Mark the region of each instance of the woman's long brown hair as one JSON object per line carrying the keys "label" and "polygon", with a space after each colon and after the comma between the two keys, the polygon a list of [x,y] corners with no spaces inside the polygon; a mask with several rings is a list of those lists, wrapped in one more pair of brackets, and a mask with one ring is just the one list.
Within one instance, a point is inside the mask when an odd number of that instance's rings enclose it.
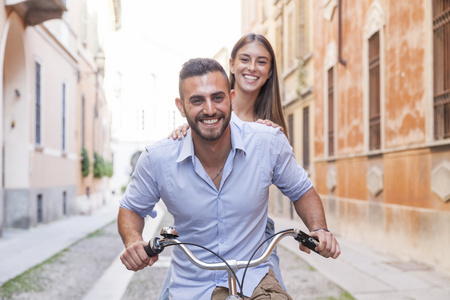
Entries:
{"label": "woman's long brown hair", "polygon": [[[285,122],[281,101],[280,92],[277,69],[275,54],[269,41],[263,35],[252,33],[250,33],[240,38],[235,45],[231,53],[231,58],[235,60],[238,50],[250,42],[256,41],[263,45],[269,53],[271,57],[271,70],[272,74],[261,88],[256,100],[254,111],[257,118],[265,120],[266,119],[270,120],[283,127],[284,128],[284,132],[288,137],[288,129]],[[231,89],[234,89],[235,83],[235,76],[230,72],[229,76],[230,80]]]}

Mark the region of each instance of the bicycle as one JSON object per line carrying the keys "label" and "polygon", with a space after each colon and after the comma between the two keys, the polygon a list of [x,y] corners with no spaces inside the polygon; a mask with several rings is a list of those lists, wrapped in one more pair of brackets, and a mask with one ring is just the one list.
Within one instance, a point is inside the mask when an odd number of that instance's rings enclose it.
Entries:
{"label": "bicycle", "polygon": [[[179,236],[178,232],[174,226],[167,226],[162,228],[161,233],[162,238],[158,237],[152,238],[144,249],[149,257],[157,255],[163,251],[165,247],[172,246],[177,246],[192,263],[198,267],[207,270],[226,270],[228,274],[229,295],[225,300],[243,300],[244,298],[242,291],[243,284],[246,272],[248,268],[260,265],[267,260],[281,239],[288,236],[292,236],[296,240],[313,251],[319,253],[314,249],[319,245],[319,241],[314,237],[310,236],[302,231],[295,228],[281,231],[268,238],[257,247],[248,261],[240,261],[233,259],[226,260],[207,248],[197,244],[181,242],[177,239]],[[200,260],[190,251],[187,245],[199,247],[211,253],[220,259],[223,263],[207,263]],[[259,249],[270,239],[272,239],[267,248],[259,258],[253,260],[253,257]],[[236,273],[238,269],[245,269],[241,283],[237,278]],[[240,292],[237,292],[237,286],[239,286]]]}

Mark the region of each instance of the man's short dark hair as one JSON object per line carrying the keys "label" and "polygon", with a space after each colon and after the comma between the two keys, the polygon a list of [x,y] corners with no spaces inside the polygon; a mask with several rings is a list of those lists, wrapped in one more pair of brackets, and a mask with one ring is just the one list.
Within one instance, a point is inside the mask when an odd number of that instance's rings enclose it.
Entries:
{"label": "man's short dark hair", "polygon": [[226,72],[222,66],[219,62],[213,59],[209,58],[193,58],[184,63],[181,70],[179,74],[179,94],[181,99],[183,99],[182,86],[185,79],[192,77],[201,76],[211,72],[221,72],[223,76],[227,81],[228,91],[230,91],[230,86],[228,77]]}

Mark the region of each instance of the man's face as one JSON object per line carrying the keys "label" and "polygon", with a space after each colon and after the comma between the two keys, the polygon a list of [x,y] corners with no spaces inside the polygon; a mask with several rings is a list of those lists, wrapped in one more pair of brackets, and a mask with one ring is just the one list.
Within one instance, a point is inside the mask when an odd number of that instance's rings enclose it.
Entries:
{"label": "man's face", "polygon": [[216,141],[223,135],[230,121],[232,109],[230,95],[228,91],[227,81],[220,72],[211,72],[204,75],[187,78],[182,85],[183,95],[183,100],[177,97],[176,102],[179,111],[187,120],[189,125],[192,129],[194,134],[198,135],[202,139],[208,141]]}

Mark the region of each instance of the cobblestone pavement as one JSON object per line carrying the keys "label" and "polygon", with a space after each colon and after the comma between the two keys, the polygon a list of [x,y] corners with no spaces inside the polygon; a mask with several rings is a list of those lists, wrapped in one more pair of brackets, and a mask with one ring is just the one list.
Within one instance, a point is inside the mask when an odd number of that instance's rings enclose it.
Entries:
{"label": "cobblestone pavement", "polygon": [[0,299],[25,299],[41,300],[57,299],[72,300],[82,299],[85,294],[92,288],[105,269],[107,269],[111,263],[123,249],[123,245],[117,231],[117,224],[114,222],[82,239],[70,247],[37,266],[9,281],[0,287]]}
{"label": "cobblestone pavement", "polygon": [[[78,242],[42,264],[17,277],[0,288],[0,299],[31,299],[35,300],[46,299],[81,299],[90,290],[101,275],[117,257],[124,248],[117,232],[117,224],[114,222]],[[286,287],[295,300],[304,299],[349,299],[343,290],[328,280],[321,274],[313,269],[304,261],[290,251],[280,246],[278,252],[281,259],[281,266]],[[127,300],[140,299],[158,299],[160,289],[166,274],[171,250],[169,249],[161,254],[160,261],[153,267],[135,273],[122,299]],[[169,220],[163,220],[162,225],[171,224]]]}

